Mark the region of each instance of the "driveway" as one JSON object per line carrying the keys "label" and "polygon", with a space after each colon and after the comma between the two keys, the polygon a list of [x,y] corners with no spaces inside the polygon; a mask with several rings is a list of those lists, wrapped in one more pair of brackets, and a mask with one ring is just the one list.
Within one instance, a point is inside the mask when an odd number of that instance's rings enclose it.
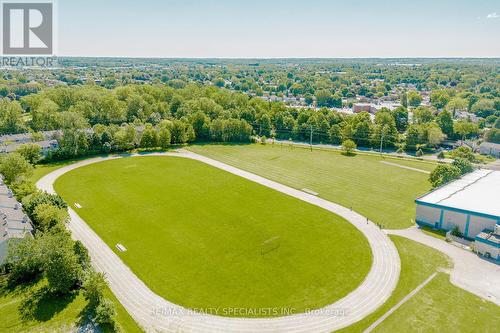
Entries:
{"label": "driveway", "polygon": [[416,227],[412,227],[404,230],[387,230],[386,233],[405,237],[433,248],[449,256],[452,260],[454,264],[450,274],[450,279],[453,284],[474,294],[484,299],[486,299],[500,305],[500,265],[491,262],[484,259],[469,251],[463,249],[437,238],[427,235]]}
{"label": "driveway", "polygon": [[[330,211],[346,219],[365,235],[371,248],[373,259],[371,270],[361,285],[355,290],[339,301],[313,312],[282,317],[261,319],[230,318],[191,312],[156,295],[144,284],[76,213],[73,209],[69,209],[71,221],[67,224],[74,238],[82,241],[89,251],[93,264],[97,270],[105,273],[111,289],[127,310],[138,323],[149,332],[159,331],[170,332],[330,332],[350,325],[372,313],[390,297],[398,282],[400,270],[400,261],[397,250],[387,235],[372,223],[367,223],[366,218],[357,213],[339,205],[211,159],[185,150],[178,153],[159,153],[146,155],[175,156],[194,159],[250,180]],[[121,155],[103,158],[94,158],[63,167],[43,177],[37,184],[38,188],[54,194],[53,184],[58,177],[69,171],[85,165],[110,159],[123,158]],[[186,281],[193,284],[196,281]]]}

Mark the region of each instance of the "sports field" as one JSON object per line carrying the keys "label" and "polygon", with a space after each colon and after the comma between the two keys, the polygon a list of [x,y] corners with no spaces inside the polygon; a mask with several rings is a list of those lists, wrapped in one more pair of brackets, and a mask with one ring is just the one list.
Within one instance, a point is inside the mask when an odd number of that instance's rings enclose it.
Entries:
{"label": "sports field", "polygon": [[[408,227],[414,223],[415,213],[414,200],[420,195],[428,191],[431,187],[427,180],[429,172],[435,168],[436,163],[406,160],[375,155],[359,154],[355,156],[345,156],[334,150],[310,150],[305,148],[291,147],[287,144],[264,145],[256,144],[252,145],[194,145],[187,148],[192,151],[298,189],[307,189],[317,193],[323,198],[354,209],[354,210],[389,229],[399,229]],[[404,167],[408,167],[420,170],[412,170]]]}
{"label": "sports field", "polygon": [[[168,300],[186,307],[212,311],[217,308],[247,308],[246,317],[260,317],[280,315],[260,310],[270,308],[286,312],[299,312],[329,304],[345,296],[362,282],[371,267],[371,254],[367,241],[352,225],[334,214],[226,172],[192,160],[176,157],[149,157],[110,160],[82,167],[69,172],[57,180],[55,188],[71,206],[77,203],[83,208],[74,209],[151,289]],[[115,248],[117,243],[123,244],[128,251],[122,253]]]}

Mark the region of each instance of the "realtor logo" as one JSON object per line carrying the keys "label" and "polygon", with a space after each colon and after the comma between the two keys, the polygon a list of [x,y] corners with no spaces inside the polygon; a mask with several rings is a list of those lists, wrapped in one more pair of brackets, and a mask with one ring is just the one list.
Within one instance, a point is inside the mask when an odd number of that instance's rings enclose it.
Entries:
{"label": "realtor logo", "polygon": [[24,2],[2,2],[3,22],[3,55],[53,55],[53,4],[49,3],[33,2],[34,3]]}

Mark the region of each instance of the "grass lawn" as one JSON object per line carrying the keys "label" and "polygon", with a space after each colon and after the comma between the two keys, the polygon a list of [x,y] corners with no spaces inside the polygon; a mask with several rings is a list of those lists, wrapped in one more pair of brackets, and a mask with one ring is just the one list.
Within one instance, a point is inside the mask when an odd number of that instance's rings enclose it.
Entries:
{"label": "grass lawn", "polygon": [[444,241],[446,241],[446,231],[444,230],[435,229],[431,227],[427,226],[420,226],[421,230],[426,234],[440,239]]}
{"label": "grass lawn", "polygon": [[39,164],[35,166],[32,174],[30,178],[30,180],[34,182],[35,183],[43,177],[51,172],[56,170],[62,167],[67,165],[72,164],[79,160],[86,159],[84,158],[79,158],[77,159],[66,160],[64,161],[53,162],[46,164]]}
{"label": "grass lawn", "polygon": [[[68,332],[80,325],[84,316],[87,303],[84,298],[80,293],[76,293],[65,298],[43,297],[30,297],[31,300],[37,299],[37,302],[31,302],[33,308],[32,315],[28,317],[22,314],[26,307],[21,305],[27,295],[33,295],[45,285],[43,280],[28,286],[19,286],[13,289],[7,287],[5,276],[0,278],[0,332],[12,333],[25,332]],[[106,289],[105,296],[113,300],[115,304],[117,312],[117,321],[123,332],[129,332],[133,333],[142,331],[114,296],[109,289]],[[104,332],[111,332],[111,328],[104,328]]]}
{"label": "grass lawn", "polygon": [[428,174],[382,163],[383,161],[428,171],[433,170],[437,164],[429,162],[405,160],[397,158],[381,157],[377,155],[360,154],[348,157],[332,150],[312,150],[297,147],[291,148],[287,145],[255,144],[251,145],[194,145],[187,148],[192,151],[215,159],[298,189],[306,188],[318,193],[323,198],[353,209],[365,216],[389,229],[399,229],[411,226],[415,217],[415,208],[414,199],[430,190],[431,186],[427,179]]}
{"label": "grass lawn", "polygon": [[[156,157],[151,156],[107,161],[81,167],[64,175],[55,183],[55,189],[71,204],[77,202],[83,207],[76,211],[152,290],[172,302],[191,308],[205,309],[242,308],[254,311],[247,316],[261,317],[269,315],[258,311],[263,308],[278,308],[284,311],[299,312],[309,308],[318,308],[344,297],[363,281],[371,266],[372,259],[368,243],[361,233],[339,216],[273,190],[197,161],[176,157]],[[263,255],[264,242],[279,237],[279,247]],[[115,247],[118,242],[127,248],[127,252],[118,252]]]}
{"label": "grass lawn", "polygon": [[[485,301],[478,297],[451,284],[448,274],[439,273],[434,279],[410,300],[392,314],[376,328],[374,332],[497,332],[500,324],[500,307],[491,302]],[[425,280],[440,268],[449,268],[450,264],[443,254],[433,249],[402,237],[391,236],[399,252],[401,260],[401,274],[397,287],[387,302],[375,312],[361,321],[342,330],[343,333],[352,332],[362,332]]]}

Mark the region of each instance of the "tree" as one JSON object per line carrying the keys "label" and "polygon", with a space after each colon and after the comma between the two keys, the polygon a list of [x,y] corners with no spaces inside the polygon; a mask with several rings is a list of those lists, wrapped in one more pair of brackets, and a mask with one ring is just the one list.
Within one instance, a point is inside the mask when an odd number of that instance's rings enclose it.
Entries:
{"label": "tree", "polygon": [[408,106],[408,94],[406,90],[401,94],[400,98],[400,102],[402,106],[402,107],[407,108]]}
{"label": "tree", "polygon": [[85,277],[83,284],[83,294],[85,298],[88,302],[89,307],[93,310],[100,304],[103,299],[103,294],[106,287],[106,282],[103,273],[99,273],[92,271],[88,271]]}
{"label": "tree", "polygon": [[491,128],[493,129],[488,130],[485,135],[485,139],[487,142],[500,143],[500,130],[496,128]]}
{"label": "tree", "polygon": [[472,163],[468,160],[463,158],[457,158],[452,162],[452,166],[453,166],[457,167],[460,171],[461,175],[468,173],[473,171],[473,167]]}
{"label": "tree", "polygon": [[366,147],[369,146],[371,137],[372,125],[371,121],[365,119],[355,124],[353,132],[352,135],[356,144]]}
{"label": "tree", "polygon": [[57,206],[48,203],[44,203],[37,206],[36,207],[33,212],[33,218],[35,225],[40,231],[44,232],[50,230],[57,225],[64,226],[67,221],[68,221],[69,217],[66,209],[57,207]]}
{"label": "tree", "polygon": [[465,140],[465,138],[474,136],[478,134],[479,130],[478,125],[474,123],[467,120],[460,120],[456,122],[455,122],[453,128],[454,132],[460,135],[462,140]]}
{"label": "tree", "polygon": [[19,181],[23,178],[26,178],[30,176],[33,170],[32,165],[20,154],[16,152],[16,153],[7,154],[1,157],[0,162],[0,173],[4,176],[4,180],[8,183],[13,183]]}
{"label": "tree", "polygon": [[210,118],[204,113],[200,111],[190,116],[190,120],[191,124],[192,125],[195,132],[196,137],[200,139],[209,139]]}
{"label": "tree", "polygon": [[473,162],[475,161],[475,157],[473,152],[471,148],[467,146],[461,146],[457,148],[453,150],[452,150],[450,154],[453,159],[460,159],[458,158],[469,160],[467,161]]}
{"label": "tree", "polygon": [[319,90],[316,94],[316,105],[321,108],[322,107],[334,107],[337,103],[338,105],[338,101],[336,101],[332,93],[327,90]]}
{"label": "tree", "polygon": [[55,194],[50,194],[46,192],[38,191],[34,193],[27,196],[22,199],[22,203],[24,211],[30,216],[33,217],[34,215],[34,211],[38,205],[45,204],[50,204],[57,207],[66,209],[67,205],[64,201],[59,195]]}
{"label": "tree", "polygon": [[451,181],[460,177],[460,170],[455,166],[444,164],[440,164],[432,171],[429,177],[429,182],[432,184],[433,188],[439,187],[440,186]]}
{"label": "tree", "polygon": [[407,93],[407,95],[408,105],[412,107],[417,107],[421,104],[423,97],[416,91],[413,90]]}
{"label": "tree", "polygon": [[466,110],[468,106],[468,102],[465,98],[455,97],[450,100],[446,106],[446,110],[448,110],[453,115],[455,115],[456,111],[465,110]]}
{"label": "tree", "polygon": [[471,111],[480,117],[486,118],[487,117],[491,115],[495,114],[496,110],[494,105],[494,101],[489,99],[481,99],[475,103],[472,107]]}
{"label": "tree", "polygon": [[430,98],[431,104],[438,109],[441,109],[445,107],[449,101],[450,100],[450,96],[448,91],[443,89],[439,90],[436,90],[431,93]]}
{"label": "tree", "polygon": [[58,141],[60,151],[68,157],[74,157],[83,155],[87,154],[90,146],[88,138],[85,131],[80,129],[64,129],[62,137]]}
{"label": "tree", "polygon": [[186,128],[186,124],[180,120],[175,120],[172,122],[171,135],[171,142],[175,144],[180,144],[185,143],[189,140],[188,139]]}
{"label": "tree", "polygon": [[50,289],[54,292],[60,294],[67,294],[82,276],[82,269],[79,263],[78,259],[73,250],[73,248],[67,246],[69,243],[58,244],[54,244],[48,249],[49,253],[44,265],[44,270],[48,283]]}
{"label": "tree", "polygon": [[150,125],[152,124],[147,124],[144,129],[140,140],[140,146],[143,148],[153,148],[158,146],[158,137],[156,132],[152,126]]}
{"label": "tree", "polygon": [[439,126],[435,123],[432,123],[428,124],[426,129],[427,135],[427,143],[431,146],[436,146],[442,142],[444,138],[444,135]]}
{"label": "tree", "polygon": [[41,148],[38,144],[32,143],[27,143],[19,146],[16,151],[18,153],[26,159],[30,164],[35,165],[40,160],[41,156]]}
{"label": "tree", "polygon": [[434,117],[430,108],[423,106],[419,106],[421,107],[416,108],[413,113],[414,115],[414,121],[418,124],[424,124],[433,121]]}
{"label": "tree", "polygon": [[438,115],[436,120],[443,133],[445,134],[450,138],[454,135],[453,128],[453,120],[451,112],[446,109],[441,112]]}
{"label": "tree", "polygon": [[116,311],[114,305],[112,301],[104,297],[95,309],[95,312],[94,319],[98,324],[103,325],[113,325],[115,321],[116,313]]}
{"label": "tree", "polygon": [[330,141],[333,144],[338,144],[342,142],[342,132],[340,126],[337,124],[335,124],[331,126],[328,132]]}
{"label": "tree", "polygon": [[43,268],[43,262],[44,252],[38,241],[30,237],[26,237],[15,242],[9,242],[8,253],[6,261],[7,265],[10,267],[9,282],[16,283],[31,280],[42,272]]}
{"label": "tree", "polygon": [[76,256],[80,265],[84,271],[88,271],[90,267],[90,257],[87,249],[83,244],[81,241],[78,240],[74,242],[73,249]]}
{"label": "tree", "polygon": [[23,110],[20,104],[16,101],[12,102],[8,100],[2,100],[0,103],[0,133],[5,134],[19,133],[25,130],[25,126],[22,118]]}
{"label": "tree", "polygon": [[401,106],[392,111],[392,114],[394,118],[397,130],[401,133],[405,132],[407,128],[408,124],[408,111],[405,107]]}
{"label": "tree", "polygon": [[214,78],[213,84],[217,87],[221,88],[225,86],[225,82],[224,79],[220,78],[216,78],[215,80]]}
{"label": "tree", "polygon": [[354,141],[350,140],[346,140],[342,142],[342,149],[344,153],[344,154],[348,156],[352,154],[353,152],[357,147]]}
{"label": "tree", "polygon": [[419,125],[413,124],[408,127],[408,128],[406,132],[406,136],[405,143],[407,149],[410,150],[415,150],[417,146],[418,145],[422,143],[421,136],[421,128]]}
{"label": "tree", "polygon": [[169,129],[165,127],[158,129],[158,144],[162,149],[166,149],[170,146],[171,142],[171,134]]}

